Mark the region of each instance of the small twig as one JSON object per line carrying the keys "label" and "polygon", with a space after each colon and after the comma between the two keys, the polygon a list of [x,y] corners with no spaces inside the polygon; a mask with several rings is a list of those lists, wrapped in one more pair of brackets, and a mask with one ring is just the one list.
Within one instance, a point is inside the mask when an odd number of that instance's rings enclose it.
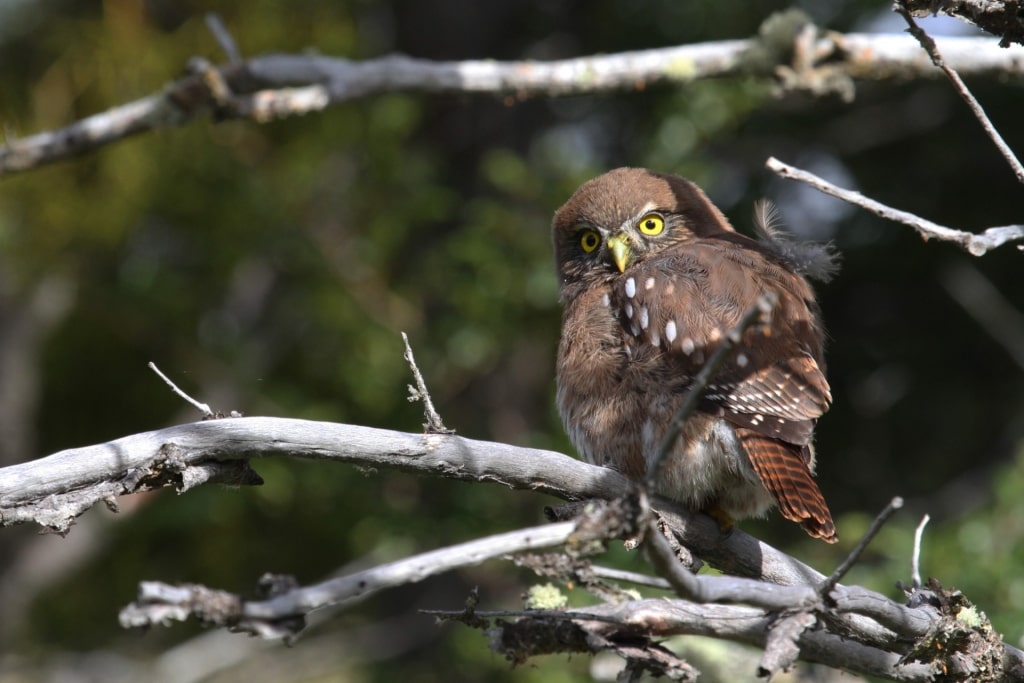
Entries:
{"label": "small twig", "polygon": [[412,350],[406,332],[401,333],[405,348],[404,358],[408,363],[413,374],[417,386],[408,385],[409,394],[408,401],[413,402],[419,400],[424,403],[424,416],[426,420],[424,427],[428,433],[445,434],[454,434],[455,430],[446,428],[440,416],[435,409],[423,378],[416,364]]}
{"label": "small twig", "polygon": [[234,64],[242,61],[239,49],[236,42],[218,14],[214,12],[210,12],[205,15],[205,21],[208,28],[214,36],[230,63]]}
{"label": "small twig", "polygon": [[651,520],[645,539],[648,551],[648,556],[652,566],[668,583],[678,596],[698,602],[708,602],[707,597],[697,576],[681,563],[672,548],[666,535],[666,530],[655,520]]}
{"label": "small twig", "polygon": [[946,64],[935,42],[916,22],[908,9],[904,6],[904,2],[897,2],[893,9],[904,18],[908,25],[908,30],[921,45],[936,66],[943,71],[953,84],[955,88],[982,126],[986,133],[1009,164],[1019,182],[1024,183],[1024,167],[1007,144],[990,120],[981,105],[969,90],[957,72]]}
{"label": "small twig", "polygon": [[980,234],[976,234],[958,230],[939,225],[910,213],[893,208],[866,197],[859,193],[838,187],[809,172],[786,164],[771,156],[766,162],[766,167],[782,177],[794,179],[809,185],[820,191],[867,210],[885,219],[905,224],[913,228],[926,240],[934,238],[955,243],[974,256],[980,256],[1006,243],[1024,240],[1024,225],[1001,226],[989,228]]}
{"label": "small twig", "polygon": [[188,402],[201,412],[205,418],[211,418],[216,416],[208,404],[197,401],[184,392],[179,388],[163,373],[159,369],[152,361],[147,365],[151,369],[161,378],[165,381],[175,393]]}
{"label": "small twig", "polygon": [[789,670],[801,655],[800,639],[807,630],[813,628],[818,622],[818,616],[811,610],[800,610],[793,612],[780,614],[772,623],[768,630],[764,646],[764,652],[757,669],[757,677],[771,679],[777,672]]}
{"label": "small twig", "polygon": [[[506,618],[529,618],[552,619],[570,621],[592,621],[617,624],[621,621],[613,616],[608,616],[579,611],[572,611],[533,609],[525,609],[523,610],[498,610],[474,611],[474,615],[483,619]],[[460,620],[466,610],[419,609],[418,613],[437,617],[442,620]]]}
{"label": "small twig", "polygon": [[769,292],[760,297],[757,303],[744,315],[733,329],[728,333],[705,363],[689,388],[683,401],[674,417],[670,427],[663,439],[655,459],[649,467],[645,483],[647,487],[652,490],[659,477],[661,468],[667,454],[674,446],[689,416],[696,410],[699,400],[730,352],[736,347],[745,332],[758,321],[768,317],[776,302],[775,296]]}
{"label": "small twig", "polygon": [[626,582],[638,585],[665,590],[671,590],[672,586],[668,581],[662,578],[639,573],[611,568],[597,565],[593,565],[590,570],[595,577],[615,581]]}
{"label": "small twig", "polygon": [[832,590],[859,559],[863,552],[892,514],[903,506],[904,502],[902,498],[897,496],[893,498],[874,520],[868,530],[858,543],[844,560],[837,568],[819,587],[818,592],[823,598],[827,597]]}
{"label": "small twig", "polygon": [[[562,545],[574,530],[574,523],[568,522],[512,531],[441,548],[305,587],[296,587],[259,601],[246,601],[233,594],[193,584],[173,586],[159,582],[141,582],[139,599],[121,610],[120,621],[125,628],[165,624],[169,619],[182,620],[195,615],[214,625],[229,625],[237,630],[268,638],[291,637],[303,629],[305,623],[294,618],[303,617],[315,610],[337,605],[348,606],[384,589],[418,582],[432,576],[462,567],[471,566],[515,552],[528,551]],[[231,609],[219,609],[220,605],[228,605]]]}
{"label": "small twig", "polygon": [[925,514],[915,530],[912,560],[912,581],[914,590],[920,589],[922,583],[920,571],[920,557],[921,543],[924,529],[930,520],[930,516]]}

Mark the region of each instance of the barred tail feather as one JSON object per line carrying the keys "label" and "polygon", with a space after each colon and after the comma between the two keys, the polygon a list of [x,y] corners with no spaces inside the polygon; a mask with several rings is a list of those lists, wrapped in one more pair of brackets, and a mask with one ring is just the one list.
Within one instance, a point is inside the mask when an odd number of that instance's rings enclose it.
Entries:
{"label": "barred tail feather", "polygon": [[766,488],[775,498],[784,517],[801,525],[809,535],[834,544],[838,539],[834,523],[827,505],[820,490],[814,481],[807,463],[803,457],[799,446],[765,436],[744,428],[737,428],[736,432],[744,446],[752,466]]}

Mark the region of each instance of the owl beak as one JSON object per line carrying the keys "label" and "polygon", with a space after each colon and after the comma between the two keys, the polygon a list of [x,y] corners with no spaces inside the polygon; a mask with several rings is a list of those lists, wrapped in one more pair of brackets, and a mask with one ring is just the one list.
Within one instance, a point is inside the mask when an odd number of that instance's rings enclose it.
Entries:
{"label": "owl beak", "polygon": [[629,237],[623,233],[619,233],[607,239],[607,246],[610,252],[613,260],[620,272],[623,272],[630,263],[632,255],[629,243]]}

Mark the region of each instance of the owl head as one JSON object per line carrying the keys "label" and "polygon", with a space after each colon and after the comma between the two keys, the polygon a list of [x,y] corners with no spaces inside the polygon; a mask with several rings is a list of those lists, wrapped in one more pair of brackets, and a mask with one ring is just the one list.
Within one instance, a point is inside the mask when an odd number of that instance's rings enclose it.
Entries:
{"label": "owl head", "polygon": [[554,249],[563,299],[572,297],[574,291],[589,284],[614,278],[651,255],[694,238],[734,231],[727,220],[696,185],[683,178],[638,168],[620,168],[608,172],[582,185],[554,215],[552,230]]}

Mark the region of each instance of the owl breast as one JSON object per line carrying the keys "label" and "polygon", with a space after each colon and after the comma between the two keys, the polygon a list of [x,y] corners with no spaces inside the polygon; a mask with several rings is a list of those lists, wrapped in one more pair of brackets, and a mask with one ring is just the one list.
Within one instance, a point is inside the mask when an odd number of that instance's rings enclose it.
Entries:
{"label": "owl breast", "polygon": [[[563,335],[559,349],[557,403],[562,421],[574,447],[587,462],[620,471],[624,475],[637,481],[644,479],[687,388],[666,374],[665,344],[681,341],[660,335],[656,341],[645,335],[645,329],[663,329],[667,322],[660,322],[657,328],[639,326],[640,309],[627,311],[623,294],[629,280],[621,276],[602,286],[588,288],[566,304],[562,330],[573,331]],[[690,418],[662,467],[656,491],[700,511],[715,506],[735,519],[760,515],[773,504],[773,499],[753,470],[730,422],[699,412]]]}

